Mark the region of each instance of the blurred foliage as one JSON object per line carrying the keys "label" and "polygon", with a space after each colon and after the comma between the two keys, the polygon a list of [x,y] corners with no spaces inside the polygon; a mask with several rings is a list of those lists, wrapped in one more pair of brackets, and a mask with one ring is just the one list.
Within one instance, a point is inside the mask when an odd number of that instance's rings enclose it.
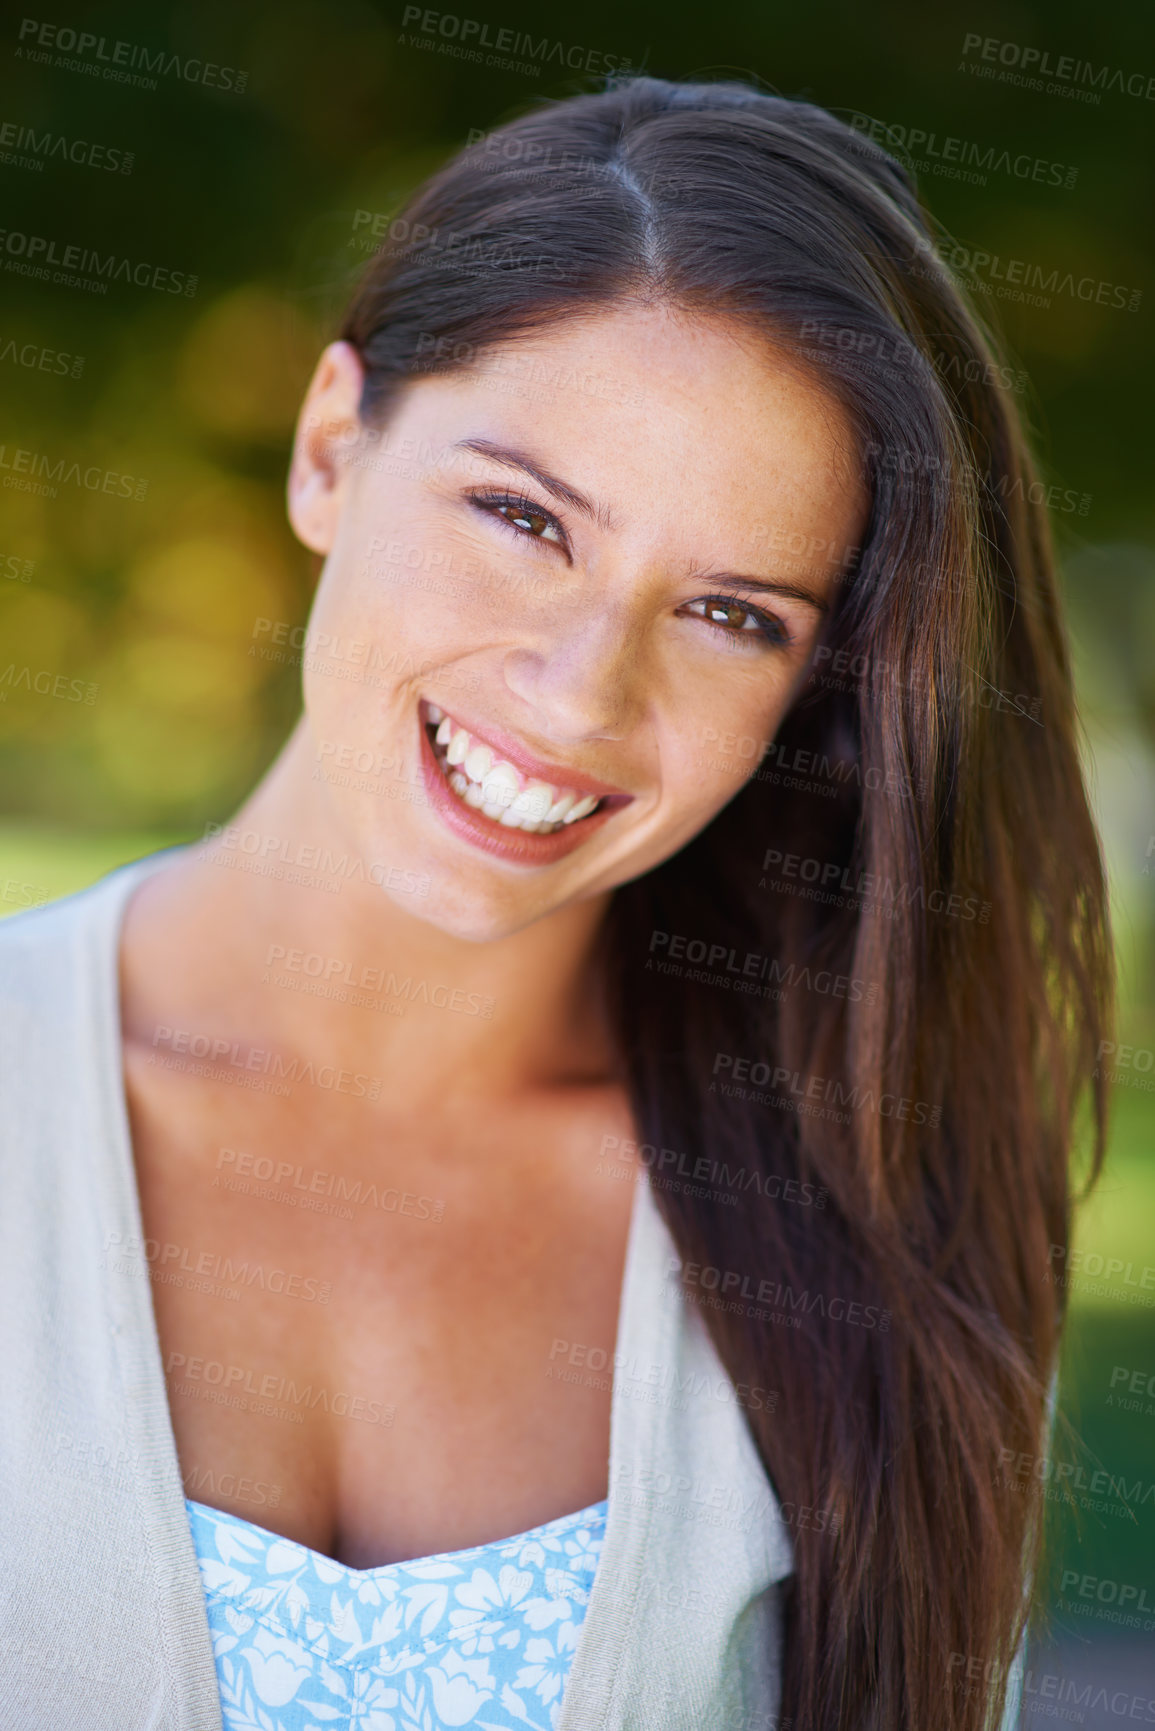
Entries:
{"label": "blurred foliage", "polygon": [[[296,706],[296,670],[248,657],[254,618],[305,619],[314,564],[285,526],[282,483],[298,399],[365,254],[354,244],[353,211],[389,211],[475,127],[489,127],[539,98],[596,86],[598,78],[492,69],[407,45],[401,5],[204,0],[159,8],[139,3],[86,8],[86,30],[247,71],[243,94],[162,76],[150,91],[22,57],[16,17],[0,39],[3,120],[134,153],[130,175],[46,157],[39,172],[11,159],[0,164],[7,228],[196,275],[193,297],[113,282],[104,296],[6,271],[0,340],[84,358],[79,378],[0,359],[0,439],[8,466],[18,448],[148,481],[142,500],[62,485],[54,499],[12,489],[5,473],[0,558],[4,662],[31,675],[0,690],[0,800],[8,812],[86,827],[193,827],[232,808],[276,750]],[[769,87],[855,114],[1077,168],[1072,189],[992,172],[983,187],[929,173],[921,184],[935,214],[960,242],[1145,289],[1138,314],[1058,296],[1046,312],[995,302],[1015,354],[1032,378],[1031,408],[1048,476],[1092,499],[1087,516],[1059,521],[1079,633],[1092,648],[1082,675],[1088,703],[1122,698],[1142,737],[1155,740],[1155,659],[1142,651],[1155,625],[1150,488],[1145,486],[1146,400],[1134,383],[1151,357],[1154,235],[1135,213],[1151,207],[1150,103],[1116,91],[1094,106],[974,78],[960,59],[967,32],[1034,44],[1128,71],[1155,68],[1155,26],[1141,10],[1007,7],[820,4],[784,13],[744,1],[705,18],[697,8],[589,0],[579,8],[485,0],[488,23],[617,56],[664,76],[754,75]],[[97,684],[91,704],[45,695],[30,686],[41,670]]]}
{"label": "blurred foliage", "polygon": [[[18,274],[0,248],[0,632],[0,668],[29,669],[26,684],[0,682],[1,914],[71,888],[233,810],[279,747],[298,705],[296,670],[249,657],[255,619],[305,620],[316,566],[285,525],[283,484],[297,402],[366,254],[355,245],[354,211],[389,212],[475,128],[489,128],[543,96],[562,97],[599,80],[493,69],[407,45],[401,4],[321,0],[128,0],[83,8],[83,30],[248,71],[243,95],[163,76],[150,91],[22,57],[15,13],[0,29],[0,121],[134,153],[129,175],[49,157],[35,170],[0,150],[5,228],[197,276],[193,296],[112,283],[104,296]],[[1113,877],[1129,1038],[1155,1047],[1149,944],[1155,895],[1155,504],[1149,482],[1148,390],[1155,340],[1152,102],[1116,90],[1092,105],[975,76],[962,57],[967,34],[992,37],[1148,77],[1155,75],[1155,14],[1141,6],[977,0],[940,6],[824,0],[789,9],[736,0],[724,9],[636,0],[543,6],[539,0],[477,0],[468,17],[620,57],[662,76],[754,76],[768,88],[856,115],[1078,170],[1070,188],[993,171],[982,186],[931,171],[919,179],[931,210],[960,244],[1142,290],[1136,313],[1058,295],[1046,310],[983,297],[1030,382],[1026,403],[1048,479],[1091,499],[1085,516],[1055,513],[1095,790]],[[1103,1364],[1152,1362],[1146,1317],[1076,1295],[1064,1402],[1115,1471],[1150,1458],[1151,1420],[1106,1413]],[[1121,1098],[1111,1175],[1080,1223],[1080,1241],[1153,1262],[1152,1102],[1136,1093]],[[1154,1529],[1146,1508],[1138,1526],[1061,1531],[1060,1550],[1100,1573],[1145,1580]],[[53,499],[11,487],[17,449],[148,482],[141,498],[62,484]],[[27,344],[71,359],[59,372],[20,362]],[[57,675],[95,687],[92,702],[50,694]]]}

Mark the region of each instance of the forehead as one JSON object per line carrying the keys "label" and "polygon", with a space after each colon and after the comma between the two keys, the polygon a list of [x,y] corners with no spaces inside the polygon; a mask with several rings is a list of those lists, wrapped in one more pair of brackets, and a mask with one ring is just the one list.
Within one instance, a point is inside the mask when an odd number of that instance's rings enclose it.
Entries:
{"label": "forehead", "polygon": [[800,530],[827,519],[848,544],[865,504],[855,440],[848,413],[834,396],[771,341],[720,315],[690,314],[663,306],[624,305],[566,320],[465,357],[456,371],[429,377],[416,386],[409,405],[446,434],[534,452],[543,466],[606,506],[615,519],[628,523],[649,500],[666,509],[676,499],[678,522],[744,534],[770,521],[789,521]]}

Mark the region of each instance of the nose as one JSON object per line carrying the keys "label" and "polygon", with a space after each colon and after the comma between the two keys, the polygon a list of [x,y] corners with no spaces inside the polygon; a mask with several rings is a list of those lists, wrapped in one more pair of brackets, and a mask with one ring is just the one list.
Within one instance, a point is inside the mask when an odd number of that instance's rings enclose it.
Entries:
{"label": "nose", "polygon": [[641,714],[644,677],[642,635],[624,610],[602,606],[596,615],[563,619],[550,641],[510,648],[505,657],[504,676],[507,688],[529,709],[535,730],[543,737],[564,744],[594,739],[619,740],[627,736]]}

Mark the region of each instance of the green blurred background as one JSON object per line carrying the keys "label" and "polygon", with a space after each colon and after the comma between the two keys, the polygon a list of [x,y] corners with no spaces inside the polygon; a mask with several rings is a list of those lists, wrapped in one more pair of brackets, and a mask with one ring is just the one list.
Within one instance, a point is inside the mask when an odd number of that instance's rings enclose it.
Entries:
{"label": "green blurred background", "polygon": [[[315,566],[285,526],[282,486],[297,400],[363,258],[355,212],[387,213],[474,128],[489,128],[536,99],[596,86],[547,60],[538,73],[477,66],[443,52],[437,23],[413,47],[402,4],[163,0],[58,13],[57,24],[248,73],[240,94],[160,74],[155,90],[107,81],[50,47],[40,64],[17,13],[0,30],[2,227],[196,276],[191,296],[113,282],[104,295],[21,276],[0,247],[0,812],[0,913],[72,891],[119,863],[227,817],[275,753],[297,709],[297,670],[249,656],[255,618],[305,621]],[[1155,1267],[1155,993],[1155,597],[1149,412],[1155,304],[1154,102],[1139,93],[1155,75],[1155,13],[1139,6],[1054,4],[726,5],[472,0],[459,16],[676,77],[753,75],[771,89],[936,137],[913,151],[930,208],[962,246],[1143,291],[1136,312],[1058,294],[1044,310],[984,296],[1029,381],[1024,399],[1049,480],[1086,503],[1052,513],[1069,601],[1092,781],[1111,867],[1123,991],[1122,1040],[1135,1049],[1119,1089],[1108,1174],[1079,1221],[1086,1256]],[[1061,1446],[1130,1487],[1120,1515],[1053,1506],[1055,1567],[1144,1586],[1155,1604],[1155,1397],[1121,1408],[1118,1368],[1155,1374],[1155,1315],[1118,1272],[1075,1291],[1062,1403],[1078,1437]],[[1068,1616],[1054,1595],[1050,1653],[1062,1675],[1130,1679],[1155,1697],[1155,1636],[1127,1637],[1105,1616]],[[973,36],[1108,68],[1097,104],[980,76]],[[133,479],[133,498],[63,482],[54,498],[16,489],[22,451]],[[21,146],[22,128],[133,155],[128,174]],[[933,154],[947,135],[994,157],[984,185],[950,177]],[[92,702],[51,695],[59,674],[80,682]],[[1031,179],[997,163],[1016,160],[1060,166]]]}

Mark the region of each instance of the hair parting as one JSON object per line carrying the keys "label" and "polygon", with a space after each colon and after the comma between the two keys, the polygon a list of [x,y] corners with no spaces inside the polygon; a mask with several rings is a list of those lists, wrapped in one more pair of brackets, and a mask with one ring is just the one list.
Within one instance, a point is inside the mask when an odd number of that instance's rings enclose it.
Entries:
{"label": "hair parting", "polygon": [[[615,892],[603,937],[606,978],[640,1137],[741,1176],[742,1205],[660,1186],[654,1192],[683,1261],[773,1279],[791,1314],[772,1322],[692,1293],[731,1377],[781,1391],[776,1410],[747,1415],[779,1500],[825,1516],[792,1532],[796,1566],[785,1601],[781,1718],[797,1731],[981,1731],[997,1723],[1039,1553],[1042,1499],[1005,1480],[999,1461],[1046,1446],[1047,1403],[1066,1301],[1048,1278],[1052,1248],[1069,1240],[1071,1148],[1089,1100],[1093,1173],[1103,1157],[1107,1094],[1094,1062],[1111,1017],[1111,948],[1103,867],[1081,775],[1070,667],[1045,516],[1012,394],[997,382],[1001,356],[936,255],[931,225],[901,165],[823,110],[732,83],[678,84],[642,77],[532,111],[459,154],[414,195],[399,226],[407,238],[372,259],[340,331],[366,365],[362,415],[377,422],[414,378],[451,371],[557,321],[638,300],[738,322],[848,409],[872,500],[868,526],[821,641],[865,672],[850,686],[813,677],[778,732],[777,761],[808,764],[806,775],[758,771],[711,824],[675,856]],[[779,1000],[657,974],[648,953],[655,932],[682,932],[774,958]],[[871,884],[871,893],[789,893],[766,863],[783,839],[834,883]],[[782,1202],[770,1176],[823,1186],[822,1214]],[[779,1081],[769,1094],[729,1082],[736,1058],[759,1059]],[[820,969],[873,985],[869,994],[824,994],[798,984]],[[850,1326],[845,1304],[855,1302],[887,1325]]]}

